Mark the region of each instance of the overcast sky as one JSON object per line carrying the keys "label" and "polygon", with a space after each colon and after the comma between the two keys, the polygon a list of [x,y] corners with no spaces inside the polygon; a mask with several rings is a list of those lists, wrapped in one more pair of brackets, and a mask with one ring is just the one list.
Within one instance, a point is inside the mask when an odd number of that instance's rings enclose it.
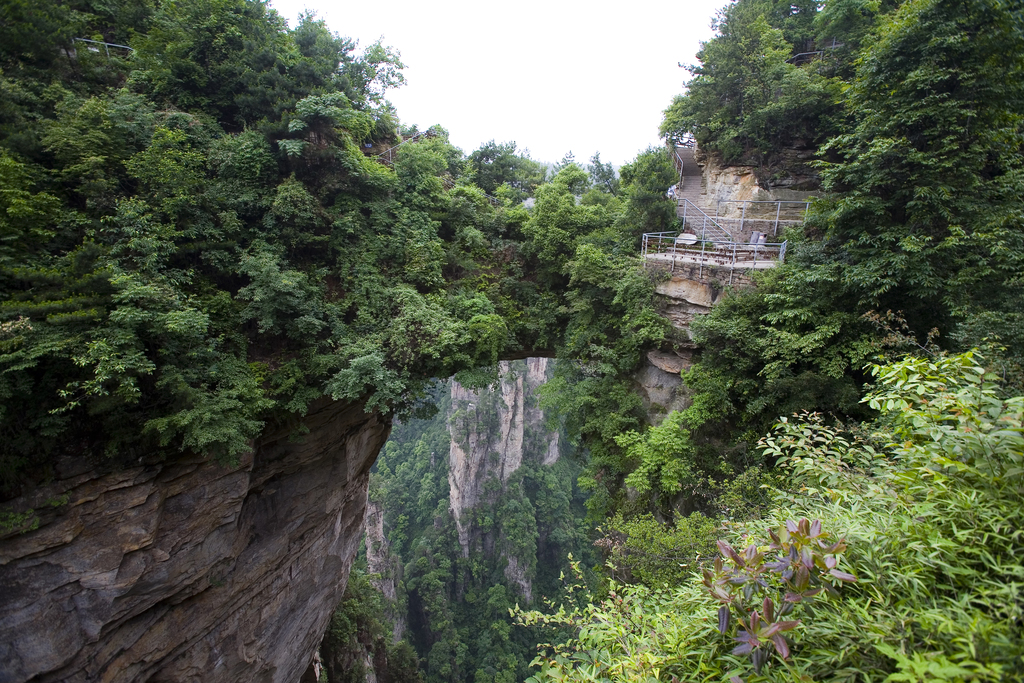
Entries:
{"label": "overcast sky", "polygon": [[401,53],[408,84],[388,94],[403,122],[425,128],[438,123],[449,130],[452,142],[468,154],[488,140],[514,141],[539,161],[555,162],[571,150],[577,161],[585,162],[598,150],[603,160],[618,165],[633,159],[639,151],[660,143],[658,129],[662,114],[689,74],[676,63],[693,64],[700,41],[711,38],[710,19],[727,0],[637,0],[609,3],[550,0],[523,0],[506,4],[473,0],[362,2],[343,3],[336,0],[272,0],[272,4],[293,26],[303,9],[314,11],[335,32],[358,40],[362,49],[381,37]]}

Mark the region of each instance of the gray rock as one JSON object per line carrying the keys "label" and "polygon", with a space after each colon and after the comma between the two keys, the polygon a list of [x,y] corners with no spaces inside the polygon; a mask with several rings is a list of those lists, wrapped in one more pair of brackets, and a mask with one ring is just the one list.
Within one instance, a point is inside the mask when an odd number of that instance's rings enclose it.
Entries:
{"label": "gray rock", "polygon": [[365,414],[361,405],[321,401],[304,420],[310,434],[295,442],[287,428],[266,433],[255,445],[253,453],[231,468],[197,457],[106,473],[66,467],[67,476],[13,503],[15,509],[38,508],[45,500],[66,500],[34,530],[0,539],[0,682],[28,681],[258,681],[294,683],[308,666],[333,611],[340,600],[362,532],[368,470],[389,433],[391,425],[377,414]]}

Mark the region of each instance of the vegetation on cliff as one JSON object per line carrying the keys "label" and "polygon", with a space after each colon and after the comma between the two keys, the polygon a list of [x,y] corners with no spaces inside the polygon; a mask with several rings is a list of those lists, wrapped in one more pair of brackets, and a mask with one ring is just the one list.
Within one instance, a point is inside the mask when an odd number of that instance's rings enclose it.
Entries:
{"label": "vegetation on cliff", "polygon": [[[1024,271],[1024,233],[1020,211],[1024,101],[1020,15],[1004,4],[980,2],[963,5],[918,1],[893,7],[865,5],[845,51],[856,43],[849,80],[835,106],[842,110],[842,128],[819,127],[824,191],[801,227],[790,231],[786,264],[758,275],[756,289],[728,293],[709,314],[696,319],[689,330],[699,352],[685,378],[693,404],[657,429],[591,431],[594,453],[614,452],[602,482],[625,481],[668,517],[674,507],[689,512],[697,501],[722,498],[707,487],[769,464],[752,446],[780,416],[807,409],[859,421],[874,414],[860,400],[869,379],[864,367],[880,354],[955,352],[984,346],[989,359],[1019,390],[1024,349],[1020,274]],[[742,0],[726,9],[722,21],[737,26],[766,24],[774,32],[806,36],[813,7],[795,17],[759,0]],[[696,114],[689,120],[675,119],[678,107],[707,104],[700,74],[666,114],[666,126],[701,137],[715,116],[738,117],[725,108]],[[701,53],[707,73],[731,72],[733,58],[755,59],[757,44],[738,43],[725,25]],[[813,21],[836,19],[844,3],[826,4]],[[834,61],[829,49],[809,64],[795,68],[823,69]],[[726,509],[713,501],[695,507],[707,513]],[[621,507],[625,500],[610,487],[611,508]],[[808,44],[789,41],[786,52],[803,51]],[[786,94],[775,88],[764,109]],[[722,98],[740,91],[731,85],[720,92]],[[753,116],[758,109],[751,104],[742,115]]]}
{"label": "vegetation on cliff", "polygon": [[[531,635],[508,625],[516,588],[492,554],[465,552],[446,506],[447,426],[423,419],[433,380],[458,374],[475,387],[495,381],[498,360],[538,351],[561,358],[542,398],[585,460],[575,488],[576,463],[526,467],[474,512],[476,527],[500,537],[531,570],[540,596],[554,593],[564,552],[584,545],[578,521],[584,491],[592,523],[608,519],[601,543],[616,579],[634,584],[555,616],[519,611],[523,621],[556,623],[571,639],[540,660],[540,678],[662,680],[736,676],[759,679],[995,680],[1021,677],[1021,398],[1024,358],[1024,167],[1024,29],[1018,4],[1001,0],[791,3],[739,0],[724,9],[686,92],[667,109],[663,133],[757,168],[763,183],[780,174],[787,145],[818,149],[824,192],[801,228],[790,232],[786,264],[758,276],[755,290],[730,293],[691,329],[696,362],[685,378],[692,404],[651,428],[631,379],[646,350],[680,343],[654,308],[653,283],[636,261],[640,235],[677,225],[663,191],[676,177],[662,150],[647,150],[616,174],[595,155],[587,169],[566,157],[551,177],[513,143],[488,143],[468,155],[448,143],[445,130],[403,127],[385,95],[403,82],[401,56],[380,43],[361,51],[309,15],[291,29],[265,3],[252,0],[31,3],[8,2],[0,35],[0,493],[5,500],[60,473],[64,457],[112,466],[196,452],[231,462],[272,422],[295,425],[317,399],[350,400],[403,418],[381,461],[373,495],[384,496],[393,518],[388,541],[405,565],[405,593],[427,681],[509,681],[524,675]],[[412,678],[412,650],[386,644],[380,604],[360,578],[331,628],[337,651],[364,637]],[[806,572],[765,558],[791,548],[797,535]],[[700,583],[717,547],[727,562]]]}
{"label": "vegetation on cliff", "polygon": [[[817,680],[968,681],[1018,680],[1024,673],[1021,585],[1021,501],[1024,496],[1024,397],[1002,398],[998,379],[975,353],[931,359],[910,359],[872,369],[879,385],[865,400],[881,416],[857,427],[829,426],[819,413],[782,420],[758,447],[783,470],[786,480],[774,489],[775,505],[760,519],[731,522],[724,527],[724,573],[695,574],[673,587],[613,586],[609,598],[553,614],[520,611],[520,621],[574,627],[574,639],[540,653],[535,681],[690,680],[695,679],[777,681]],[[801,554],[785,555],[786,538],[822,554],[811,565],[810,581],[820,571],[820,583],[800,583]],[[795,520],[816,520],[805,529]]]}
{"label": "vegetation on cliff", "polygon": [[[618,470],[625,483],[644,496],[640,506],[620,494],[614,504],[623,514],[606,539],[617,576],[640,582],[580,611],[521,614],[525,623],[547,622],[576,628],[575,638],[540,657],[538,680],[688,680],[698,678],[757,680],[1010,680],[1024,676],[1024,644],[1020,639],[1022,542],[1015,519],[1022,500],[1021,392],[1024,229],[1021,215],[1024,104],[1021,14],[1014,3],[911,0],[897,5],[833,2],[807,7],[741,0],[722,12],[719,37],[706,44],[689,90],[666,111],[665,134],[692,135],[709,150],[764,168],[793,132],[818,146],[824,189],[801,228],[790,231],[786,264],[758,277],[756,290],[732,293],[690,328],[699,353],[685,378],[693,404],[655,427],[611,437],[626,452]],[[801,519],[818,520],[831,540],[845,538],[845,555],[821,559],[835,586],[857,577],[832,597],[770,594],[771,581],[749,583],[782,548],[769,532]],[[697,568],[711,569],[713,535],[745,551],[741,556],[719,543],[722,559],[748,591],[738,597],[715,592],[715,576],[703,587]],[[737,509],[730,489],[751,476],[770,504]],[[666,518],[698,510],[662,528],[636,513],[647,504]],[[830,95],[791,98],[793,82]],[[708,534],[706,514],[715,518],[720,534]],[[835,52],[821,39],[839,33]],[[680,569],[658,568],[658,556]]]}
{"label": "vegetation on cliff", "polygon": [[[584,523],[584,495],[574,483],[579,469],[568,450],[552,463],[551,444],[558,448],[558,436],[545,427],[542,416],[525,420],[522,442],[502,443],[488,438],[498,433],[502,415],[515,417],[535,409],[537,398],[528,385],[507,407],[500,386],[483,390],[453,403],[449,382],[443,382],[433,394],[439,413],[433,418],[399,423],[381,454],[372,477],[370,496],[383,509],[387,551],[392,568],[388,577],[370,577],[394,581],[396,588],[394,611],[407,626],[405,638],[419,655],[423,677],[429,683],[464,681],[509,683],[527,678],[538,635],[515,628],[508,611],[518,604],[532,604],[543,596],[554,597],[560,593],[560,572],[568,569],[567,556],[592,557],[589,530]],[[527,370],[523,361],[509,363],[502,381],[511,382]],[[451,468],[465,469],[460,490],[453,488]],[[468,500],[455,499],[473,489]],[[454,455],[451,441],[460,442]],[[513,473],[506,471],[521,459]],[[452,462],[463,457],[473,462]]]}
{"label": "vegetation on cliff", "polygon": [[[86,2],[12,5],[0,35],[0,175],[0,476],[5,498],[52,475],[58,457],[109,457],[115,464],[191,450],[230,460],[250,447],[268,422],[295,422],[318,397],[357,401],[387,413],[414,405],[432,378],[496,363],[500,356],[571,345],[594,357],[619,344],[617,365],[638,364],[639,350],[663,332],[650,309],[650,283],[633,276],[627,296],[618,296],[623,283],[587,281],[596,265],[628,263],[643,225],[616,223],[616,213],[597,201],[578,206],[573,198],[592,184],[585,171],[570,163],[540,193],[533,217],[517,201],[537,187],[538,167],[511,146],[486,146],[466,159],[437,127],[394,149],[390,165],[374,157],[415,133],[401,128],[385,94],[402,83],[402,62],[394,50],[376,43],[361,51],[308,15],[291,30],[265,3],[246,0],[118,4]],[[666,221],[664,208],[652,207],[644,176],[620,191],[634,221]],[[643,156],[665,165],[660,151]]]}

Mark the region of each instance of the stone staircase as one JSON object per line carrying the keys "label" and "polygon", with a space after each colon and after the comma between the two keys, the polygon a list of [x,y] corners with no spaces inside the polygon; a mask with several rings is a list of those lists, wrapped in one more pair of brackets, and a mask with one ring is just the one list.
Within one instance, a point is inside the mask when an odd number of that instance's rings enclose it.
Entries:
{"label": "stone staircase", "polygon": [[677,200],[677,215],[682,217],[682,210],[683,200],[688,200],[697,206],[703,207],[701,200],[702,194],[702,170],[694,160],[694,149],[690,147],[674,147],[673,162],[680,174],[680,180],[677,186],[676,196]]}

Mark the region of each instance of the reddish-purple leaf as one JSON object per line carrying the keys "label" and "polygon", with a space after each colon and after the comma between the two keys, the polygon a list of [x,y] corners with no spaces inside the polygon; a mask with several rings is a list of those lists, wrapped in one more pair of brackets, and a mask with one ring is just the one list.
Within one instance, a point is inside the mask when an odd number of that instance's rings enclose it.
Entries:
{"label": "reddish-purple leaf", "polygon": [[825,558],[825,565],[828,569],[832,569],[836,567],[837,563],[837,559],[834,556],[830,555]]}
{"label": "reddish-purple leaf", "polygon": [[751,613],[750,620],[750,630],[751,634],[756,634],[760,629],[760,624],[761,618],[756,610]]}
{"label": "reddish-purple leaf", "polygon": [[746,548],[743,552],[742,557],[746,564],[750,564],[758,555],[757,549],[756,545],[752,544]]}
{"label": "reddish-purple leaf", "polygon": [[729,680],[730,680],[730,683],[744,683],[743,679],[737,676],[731,676]]}
{"label": "reddish-purple leaf", "polygon": [[829,573],[836,578],[842,581],[847,582],[857,582],[857,578],[853,575],[842,571],[837,569],[832,569]]}
{"label": "reddish-purple leaf", "polygon": [[727,605],[723,605],[718,612],[718,629],[721,634],[725,634],[729,627],[731,619],[731,613],[730,609]]}
{"label": "reddish-purple leaf", "polygon": [[797,621],[782,621],[772,624],[758,635],[763,638],[772,638],[775,634],[795,628],[801,622]]}
{"label": "reddish-purple leaf", "polygon": [[790,653],[788,644],[783,636],[779,635],[775,635],[770,639],[776,650],[783,659],[787,659]]}
{"label": "reddish-purple leaf", "polygon": [[820,520],[814,520],[810,526],[810,535],[813,539],[821,534],[821,524]]}
{"label": "reddish-purple leaf", "polygon": [[840,539],[832,545],[826,548],[825,549],[826,554],[835,554],[842,553],[846,548],[845,539]]}
{"label": "reddish-purple leaf", "polygon": [[734,655],[744,655],[749,653],[755,648],[749,643],[745,642],[733,648],[732,653]]}
{"label": "reddish-purple leaf", "polygon": [[788,532],[792,534],[798,532],[798,526],[796,521],[792,520],[787,520],[786,525],[785,525]]}
{"label": "reddish-purple leaf", "polygon": [[761,674],[761,669],[768,656],[768,652],[756,647],[751,654],[751,659],[756,673]]}
{"label": "reddish-purple leaf", "polygon": [[774,622],[774,606],[772,601],[769,597],[765,597],[762,606],[764,617],[767,622]]}
{"label": "reddish-purple leaf", "polygon": [[804,565],[799,565],[796,570],[793,579],[793,583],[796,588],[801,591],[805,590],[809,584],[809,571]]}
{"label": "reddish-purple leaf", "polygon": [[802,601],[804,595],[800,594],[791,592],[787,592],[784,597],[784,602],[794,603],[798,603]]}
{"label": "reddish-purple leaf", "polygon": [[723,556],[730,560],[736,565],[740,567],[745,566],[743,560],[737,552],[726,542],[719,540],[717,543],[720,551]]}

